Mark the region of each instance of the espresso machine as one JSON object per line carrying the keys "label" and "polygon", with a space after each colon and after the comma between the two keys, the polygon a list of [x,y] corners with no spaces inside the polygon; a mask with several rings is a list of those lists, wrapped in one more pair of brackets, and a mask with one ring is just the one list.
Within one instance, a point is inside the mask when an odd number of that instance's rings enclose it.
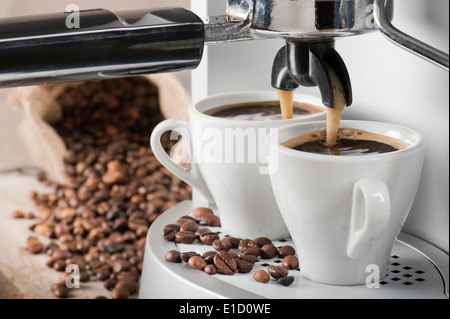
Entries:
{"label": "espresso machine", "polygon": [[[379,107],[386,114],[385,118],[378,113],[359,109],[359,83],[352,82],[352,69],[347,65],[365,57],[350,55],[343,45],[344,56],[337,46],[342,41],[362,42],[367,34],[380,34],[407,51],[436,65],[434,72],[448,73],[449,59],[447,54],[402,32],[393,25],[394,1],[383,0],[230,0],[217,3],[193,0],[190,10],[175,8],[113,13],[103,9],[80,11],[80,28],[68,28],[66,22],[70,12],[42,16],[0,20],[0,88],[139,75],[148,73],[192,70],[192,100],[196,100],[228,89],[222,83],[234,75],[219,66],[223,61],[227,66],[234,63],[237,71],[241,65],[248,65],[249,78],[234,85],[244,89],[260,85],[250,83],[250,74],[264,74],[269,87],[290,91],[317,89],[325,106],[335,107],[329,71],[333,68],[343,84],[348,105],[354,104],[355,112],[347,115],[351,118],[390,121],[398,111]],[[342,292],[350,297],[391,298],[415,297],[425,293],[448,298],[448,198],[436,198],[435,191],[439,187],[439,195],[448,190],[448,138],[446,149],[442,154],[432,147],[428,152],[429,163],[425,165],[423,182],[411,214],[413,222],[407,223],[394,255],[400,256],[398,276],[378,290],[368,290],[363,287],[343,291],[338,287],[321,290],[320,285],[308,284],[313,287],[309,294],[301,291],[285,298],[342,297]],[[150,230],[145,262],[142,276],[140,298],[183,298],[183,292],[190,291],[190,297],[277,298],[287,293],[283,290],[249,285],[241,278],[208,277],[177,265],[167,265],[163,260],[164,252],[174,248],[160,238],[160,228],[174,220],[175,215],[190,209],[203,200],[194,190],[194,202],[185,202],[174,208],[170,220],[158,219]],[[368,72],[366,81],[374,90],[383,89],[382,83],[370,81],[372,75]],[[419,111],[404,116],[405,122],[420,121]],[[443,176],[437,176],[431,169],[437,163],[444,168]],[[447,221],[436,234],[432,227]],[[370,60],[371,65],[384,64],[384,60]],[[209,80],[221,77],[222,81],[206,84]],[[440,130],[448,133],[448,115],[445,126]],[[432,221],[422,223],[425,213]],[[170,290],[171,285],[187,289]],[[156,285],[163,289],[151,290]],[[193,247],[178,248],[192,250]]]}

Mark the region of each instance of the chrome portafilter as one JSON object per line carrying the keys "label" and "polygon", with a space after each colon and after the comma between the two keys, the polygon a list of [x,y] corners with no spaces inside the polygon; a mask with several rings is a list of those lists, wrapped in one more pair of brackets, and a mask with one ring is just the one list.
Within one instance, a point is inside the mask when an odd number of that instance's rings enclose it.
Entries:
{"label": "chrome portafilter", "polygon": [[[132,76],[161,72],[178,71],[196,68],[202,59],[204,46],[235,41],[280,38],[286,39],[286,45],[278,54],[274,63],[272,82],[281,88],[292,89],[296,86],[319,86],[326,106],[333,107],[328,67],[334,68],[345,89],[348,103],[351,103],[351,88],[348,73],[342,60],[334,49],[333,42],[338,38],[379,30],[391,40],[402,47],[427,59],[448,70],[449,56],[401,32],[391,24],[393,0],[228,0],[226,14],[218,16],[200,18],[191,11],[181,8],[167,8],[114,13],[104,9],[82,10],[78,12],[64,12],[37,16],[0,19],[0,88]],[[67,22],[75,13],[81,23],[75,28]]]}

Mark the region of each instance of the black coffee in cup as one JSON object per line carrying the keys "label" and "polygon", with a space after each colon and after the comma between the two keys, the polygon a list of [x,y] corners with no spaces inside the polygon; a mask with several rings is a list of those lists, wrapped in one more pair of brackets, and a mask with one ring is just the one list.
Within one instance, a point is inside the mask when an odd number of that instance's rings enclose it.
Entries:
{"label": "black coffee in cup", "polygon": [[[210,109],[203,113],[215,117],[237,120],[259,121],[274,120],[281,120],[282,118],[280,105],[280,101],[266,101],[262,102],[256,102],[242,103],[222,106]],[[293,118],[299,118],[325,111],[319,107],[305,103],[294,102]]]}
{"label": "black coffee in cup", "polygon": [[386,136],[349,128],[339,129],[338,137],[336,143],[333,147],[327,147],[326,142],[326,131],[316,131],[301,135],[283,143],[282,145],[299,151],[318,154],[329,155],[352,156],[359,156],[380,154],[394,152],[408,147],[409,144],[394,138]]}

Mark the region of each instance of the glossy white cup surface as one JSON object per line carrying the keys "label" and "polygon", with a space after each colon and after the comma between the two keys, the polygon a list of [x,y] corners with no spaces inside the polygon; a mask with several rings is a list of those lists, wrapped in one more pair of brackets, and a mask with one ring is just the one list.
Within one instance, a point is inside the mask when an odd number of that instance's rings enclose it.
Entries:
{"label": "glossy white cup surface", "polygon": [[[325,118],[325,112],[316,113],[302,118],[285,120],[251,121],[218,118],[204,114],[205,111],[221,106],[240,103],[279,100],[276,91],[254,91],[230,93],[208,97],[193,104],[189,108],[189,123],[175,120],[165,120],[154,129],[151,139],[151,146],[155,155],[161,163],[173,173],[196,189],[212,204],[217,206],[224,234],[241,238],[253,238],[264,236],[273,239],[281,239],[289,237],[289,233],[281,216],[272,191],[268,174],[261,174],[261,169],[267,165],[267,161],[265,140],[270,130],[293,124],[314,120],[321,120]],[[246,151],[264,155],[264,162],[247,160],[243,162],[221,162],[207,161],[203,158],[205,149],[215,142],[204,138],[214,133],[224,136],[230,131],[259,132],[268,132],[259,138],[262,143],[248,143]],[[171,130],[178,132],[189,146],[191,164],[189,168],[184,168],[177,164],[165,153],[160,144],[160,135]],[[294,94],[294,101],[309,103],[324,108],[319,98],[302,94]],[[222,146],[227,146],[229,142],[221,140]],[[222,156],[232,155],[227,149]]]}
{"label": "glossy white cup surface", "polygon": [[366,283],[368,279],[375,278],[381,279],[386,275],[391,252],[395,238],[399,233],[412,206],[419,184],[424,156],[425,141],[422,135],[410,129],[392,124],[361,121],[341,121],[340,127],[352,128],[389,136],[411,144],[408,148],[389,153],[360,156],[333,156],[303,152],[285,147],[279,144],[297,136],[325,128],[325,122],[315,122],[300,124],[282,128],[268,137],[267,142],[273,151],[270,155],[269,162],[276,160],[278,168],[271,173],[270,178],[277,203],[297,249],[302,274],[313,281],[336,285],[356,285]]}

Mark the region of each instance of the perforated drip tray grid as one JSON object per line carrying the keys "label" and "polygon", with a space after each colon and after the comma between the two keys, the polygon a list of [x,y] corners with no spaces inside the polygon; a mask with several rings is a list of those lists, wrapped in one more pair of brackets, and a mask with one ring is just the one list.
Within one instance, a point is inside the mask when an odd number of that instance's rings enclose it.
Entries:
{"label": "perforated drip tray grid", "polygon": [[[362,299],[374,298],[383,299],[433,299],[448,298],[448,255],[435,247],[415,237],[402,233],[394,245],[390,261],[388,275],[370,288],[366,285],[350,286],[336,286],[317,283],[304,278],[301,271],[301,259],[299,268],[289,271],[289,275],[295,278],[294,282],[291,286],[285,287],[272,280],[266,284],[256,282],[252,277],[253,272],[259,269],[265,269],[271,265],[281,265],[281,258],[276,257],[271,259],[258,259],[250,273],[244,274],[239,273],[229,276],[220,274],[210,275],[192,268],[185,263],[177,264],[166,262],[163,257],[168,250],[176,249],[182,252],[194,251],[200,254],[214,248],[196,241],[192,244],[183,244],[165,241],[162,237],[162,230],[165,225],[173,223],[181,216],[190,214],[196,205],[190,201],[185,201],[170,209],[155,221],[150,230],[148,236],[141,287],[141,298],[170,298],[174,296],[153,295],[151,289],[147,289],[145,285],[153,285],[161,274],[172,276],[177,285],[185,285],[189,292],[186,298],[196,298],[195,289],[199,291],[198,297],[241,298],[304,299],[337,298],[342,299],[347,298]],[[289,245],[295,246],[290,238],[282,241],[273,241],[274,245],[278,247]],[[228,236],[219,228],[207,227],[214,231],[218,232],[221,238]]]}

